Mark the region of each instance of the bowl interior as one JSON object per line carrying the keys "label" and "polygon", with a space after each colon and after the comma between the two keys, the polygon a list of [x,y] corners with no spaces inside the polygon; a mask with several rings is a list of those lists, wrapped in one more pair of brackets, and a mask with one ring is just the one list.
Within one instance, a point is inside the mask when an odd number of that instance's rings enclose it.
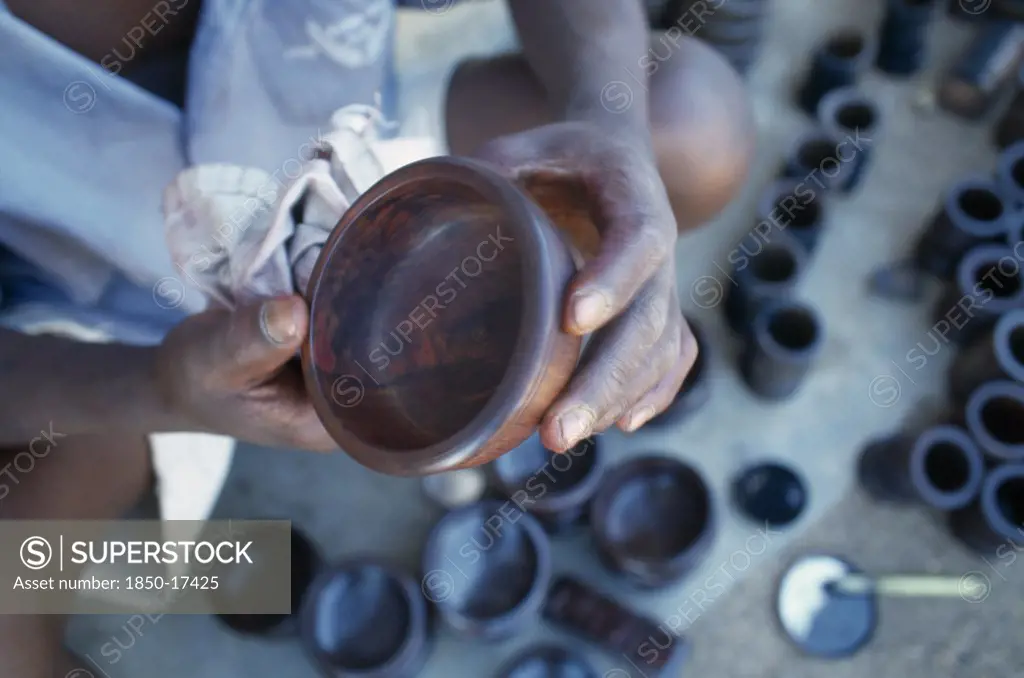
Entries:
{"label": "bowl interior", "polygon": [[445,441],[472,422],[498,390],[514,358],[529,287],[522,239],[513,221],[522,215],[502,203],[498,195],[463,177],[419,176],[378,192],[321,255],[321,273],[311,289],[311,362],[317,385],[336,423],[367,445],[402,452],[425,448]]}
{"label": "bowl interior", "polygon": [[792,201],[794,192],[790,190],[791,185],[786,184],[772,197],[770,214],[778,215],[783,227],[788,227],[797,230],[805,230],[815,227],[821,222],[822,214],[824,207],[820,197],[817,193],[806,203],[791,207],[787,204]]}
{"label": "bowl interior", "polygon": [[796,305],[781,305],[770,310],[767,320],[767,331],[770,338],[783,352],[800,353],[813,349],[819,341],[819,324],[815,315],[809,308]]}
{"label": "bowl interior", "polygon": [[1007,477],[999,486],[994,495],[1001,514],[1008,524],[1016,526],[1024,525],[1024,477],[1018,476]]}
{"label": "bowl interior", "polygon": [[843,103],[835,110],[835,121],[843,130],[868,130],[874,128],[877,123],[877,111],[871,103],[865,100],[854,100]]}
{"label": "bowl interior", "polygon": [[597,468],[596,440],[592,438],[585,439],[565,453],[559,454],[546,449],[536,434],[522,444],[494,461],[494,468],[505,490],[514,497],[514,501],[518,498],[515,492],[523,492],[529,503],[524,501],[524,508],[537,501],[542,501],[545,495],[550,497],[563,495],[584,483]]}
{"label": "bowl interior", "polygon": [[639,468],[621,481],[607,506],[605,528],[605,536],[612,547],[635,559],[655,562],[671,559],[682,554],[695,544],[704,532],[710,517],[710,504],[707,489],[692,470],[685,467],[665,464]]}
{"label": "bowl interior", "polygon": [[1014,268],[1006,265],[1014,260],[1013,251],[1008,247],[994,245],[975,247],[961,262],[962,269],[958,273],[958,284],[965,293],[980,297],[984,293],[988,292],[988,301],[993,302],[993,308],[1003,308],[1015,305],[1024,294],[1024,277],[1018,267]]}
{"label": "bowl interior", "polygon": [[797,160],[800,165],[809,172],[820,168],[827,162],[831,161],[840,162],[837,153],[837,143],[829,137],[821,136],[816,136],[805,139],[801,142],[797,150]]}
{"label": "bowl interior", "polygon": [[[269,538],[263,539],[255,538],[249,551],[253,564],[247,568],[216,566],[216,573],[220,582],[218,591],[211,592],[211,598],[221,606],[227,608],[236,607],[243,599],[259,596],[261,592],[278,585],[286,560],[290,563],[292,616],[298,612],[308,590],[321,567],[321,559],[316,547],[303,533],[293,528],[291,532],[290,551],[287,555],[277,552],[278,545]],[[291,616],[286,614],[225,614],[217,616],[226,625],[242,633],[262,634],[271,632],[286,622]],[[259,529],[254,532],[258,538]]]}
{"label": "bowl interior", "polygon": [[996,394],[982,402],[980,410],[981,421],[990,435],[999,442],[1011,446],[1017,446],[1024,445],[1024,402],[1018,397],[1000,394]]}
{"label": "bowl interior", "polygon": [[924,474],[929,483],[938,490],[945,493],[951,493],[959,490],[967,484],[971,476],[971,467],[963,448],[952,441],[937,440],[928,445],[923,453],[924,457],[922,461]]}
{"label": "bowl interior", "polygon": [[351,670],[365,670],[381,666],[397,655],[405,644],[413,626],[409,599],[401,583],[381,568],[368,565],[334,572],[321,588],[315,601],[311,601],[313,608],[311,616],[311,638],[318,652],[323,654],[332,665]]}
{"label": "bowl interior", "polygon": [[793,246],[781,238],[766,244],[763,250],[751,259],[750,274],[759,282],[782,285],[790,283],[800,274],[801,263]]}
{"label": "bowl interior", "polygon": [[1010,376],[1017,381],[1024,381],[1024,311],[1012,311],[1002,316],[995,330],[995,350],[1000,363]]}
{"label": "bowl interior", "polygon": [[452,563],[457,563],[457,573],[461,580],[443,601],[444,605],[471,619],[484,620],[494,619],[512,613],[530,595],[541,572],[541,558],[532,534],[526,527],[526,517],[514,521],[503,519],[499,509],[501,503],[477,505],[449,515],[440,524],[425,558],[424,569],[429,572],[450,572]]}
{"label": "bowl interior", "polygon": [[958,194],[957,205],[964,214],[976,220],[986,222],[995,222],[1003,216],[1005,209],[1002,199],[995,190],[984,187],[968,186]]}
{"label": "bowl interior", "polygon": [[833,56],[839,59],[848,60],[855,59],[863,53],[866,46],[864,38],[859,34],[852,31],[845,31],[831,37],[826,44],[826,50]]}
{"label": "bowl interior", "polygon": [[803,512],[807,504],[807,490],[803,479],[791,468],[781,463],[766,462],[753,465],[743,470],[736,478],[733,489],[735,501],[743,513],[750,519],[773,526],[785,526],[796,520]]}

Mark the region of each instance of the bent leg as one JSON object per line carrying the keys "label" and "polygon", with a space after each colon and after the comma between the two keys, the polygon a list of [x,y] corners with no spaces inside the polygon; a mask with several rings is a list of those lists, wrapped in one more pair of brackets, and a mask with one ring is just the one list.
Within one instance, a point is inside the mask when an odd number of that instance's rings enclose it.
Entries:
{"label": "bent leg", "polygon": [[[24,456],[29,445],[10,450],[0,450],[0,469],[4,469],[0,520],[56,520],[60,519],[103,520],[117,519],[130,510],[150,487],[152,479],[148,447],[144,439],[110,435],[59,437],[59,422],[54,422],[54,441],[49,452],[31,458]],[[63,651],[62,644],[66,618],[60,616],[0,615],[0,676],[17,676],[21,678],[64,678],[75,668],[83,668]]]}
{"label": "bent leg", "polygon": [[[750,104],[741,78],[715,50],[691,38],[684,38],[675,45],[657,43],[649,55],[649,105],[651,125],[660,171],[673,205],[681,232],[710,220],[724,208],[745,182],[755,149],[756,132]],[[488,140],[556,121],[556,116],[540,84],[521,55],[510,55],[462,62],[452,77],[447,96],[445,118],[448,145],[453,153],[466,156]],[[640,86],[625,73],[608,77],[631,89],[634,96],[643,96]],[[639,61],[632,70],[636,75],[642,71]]]}

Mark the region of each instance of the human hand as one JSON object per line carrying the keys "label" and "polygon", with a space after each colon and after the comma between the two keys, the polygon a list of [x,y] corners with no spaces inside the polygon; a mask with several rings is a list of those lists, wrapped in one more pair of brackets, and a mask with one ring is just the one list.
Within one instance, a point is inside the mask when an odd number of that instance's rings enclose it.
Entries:
{"label": "human hand", "polygon": [[289,363],[296,356],[308,326],[308,310],[303,298],[292,296],[266,300],[261,304],[229,311],[211,310],[187,318],[167,335],[156,353],[156,381],[166,405],[192,429],[221,434],[262,445],[327,452],[338,448],[321,424],[308,398],[300,369]]}
{"label": "human hand", "polygon": [[634,431],[670,405],[697,356],[697,344],[682,315],[677,293],[674,249],[678,229],[655,160],[649,134],[610,134],[606,129],[583,122],[567,122],[545,126],[489,142],[477,154],[527,187],[560,184],[585,197],[587,213],[600,235],[591,256],[573,280],[568,291],[563,322],[564,331],[579,335],[594,333],[580,367],[565,391],[546,413],[540,428],[542,442],[550,449],[563,452],[585,438],[617,424],[624,431]]}

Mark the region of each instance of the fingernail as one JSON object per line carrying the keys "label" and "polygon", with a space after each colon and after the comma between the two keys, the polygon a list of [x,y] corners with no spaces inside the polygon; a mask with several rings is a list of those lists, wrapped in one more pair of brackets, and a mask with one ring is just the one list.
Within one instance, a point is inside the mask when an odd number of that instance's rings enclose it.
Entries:
{"label": "fingernail", "polygon": [[264,334],[271,342],[282,345],[292,343],[297,336],[300,321],[298,305],[290,299],[271,299],[264,303],[261,309],[260,320],[261,328]]}
{"label": "fingernail", "polygon": [[627,429],[630,433],[638,429],[648,422],[655,414],[655,408],[652,406],[646,406],[632,413],[632,414],[628,422]]}
{"label": "fingernail", "polygon": [[581,440],[589,436],[594,422],[594,416],[583,408],[577,408],[561,416],[558,421],[559,430],[563,445],[566,449],[570,448],[576,444]]}
{"label": "fingernail", "polygon": [[591,331],[599,326],[606,316],[609,306],[608,302],[604,295],[598,292],[589,291],[576,294],[573,300],[573,319],[577,329],[581,331]]}

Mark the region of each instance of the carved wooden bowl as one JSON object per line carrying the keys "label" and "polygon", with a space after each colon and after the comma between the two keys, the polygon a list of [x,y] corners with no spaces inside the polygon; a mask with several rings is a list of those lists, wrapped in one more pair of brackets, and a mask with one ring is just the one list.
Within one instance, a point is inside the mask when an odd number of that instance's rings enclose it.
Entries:
{"label": "carved wooden bowl", "polygon": [[568,381],[578,359],[581,339],[561,331],[565,289],[576,269],[572,249],[537,204],[512,182],[481,163],[444,156],[407,165],[379,181],[347,210],[325,245],[312,274],[306,295],[311,307],[309,334],[302,352],[304,378],[316,412],[340,448],[366,467],[392,475],[423,475],[482,464],[517,446],[534,431],[544,413]]}

